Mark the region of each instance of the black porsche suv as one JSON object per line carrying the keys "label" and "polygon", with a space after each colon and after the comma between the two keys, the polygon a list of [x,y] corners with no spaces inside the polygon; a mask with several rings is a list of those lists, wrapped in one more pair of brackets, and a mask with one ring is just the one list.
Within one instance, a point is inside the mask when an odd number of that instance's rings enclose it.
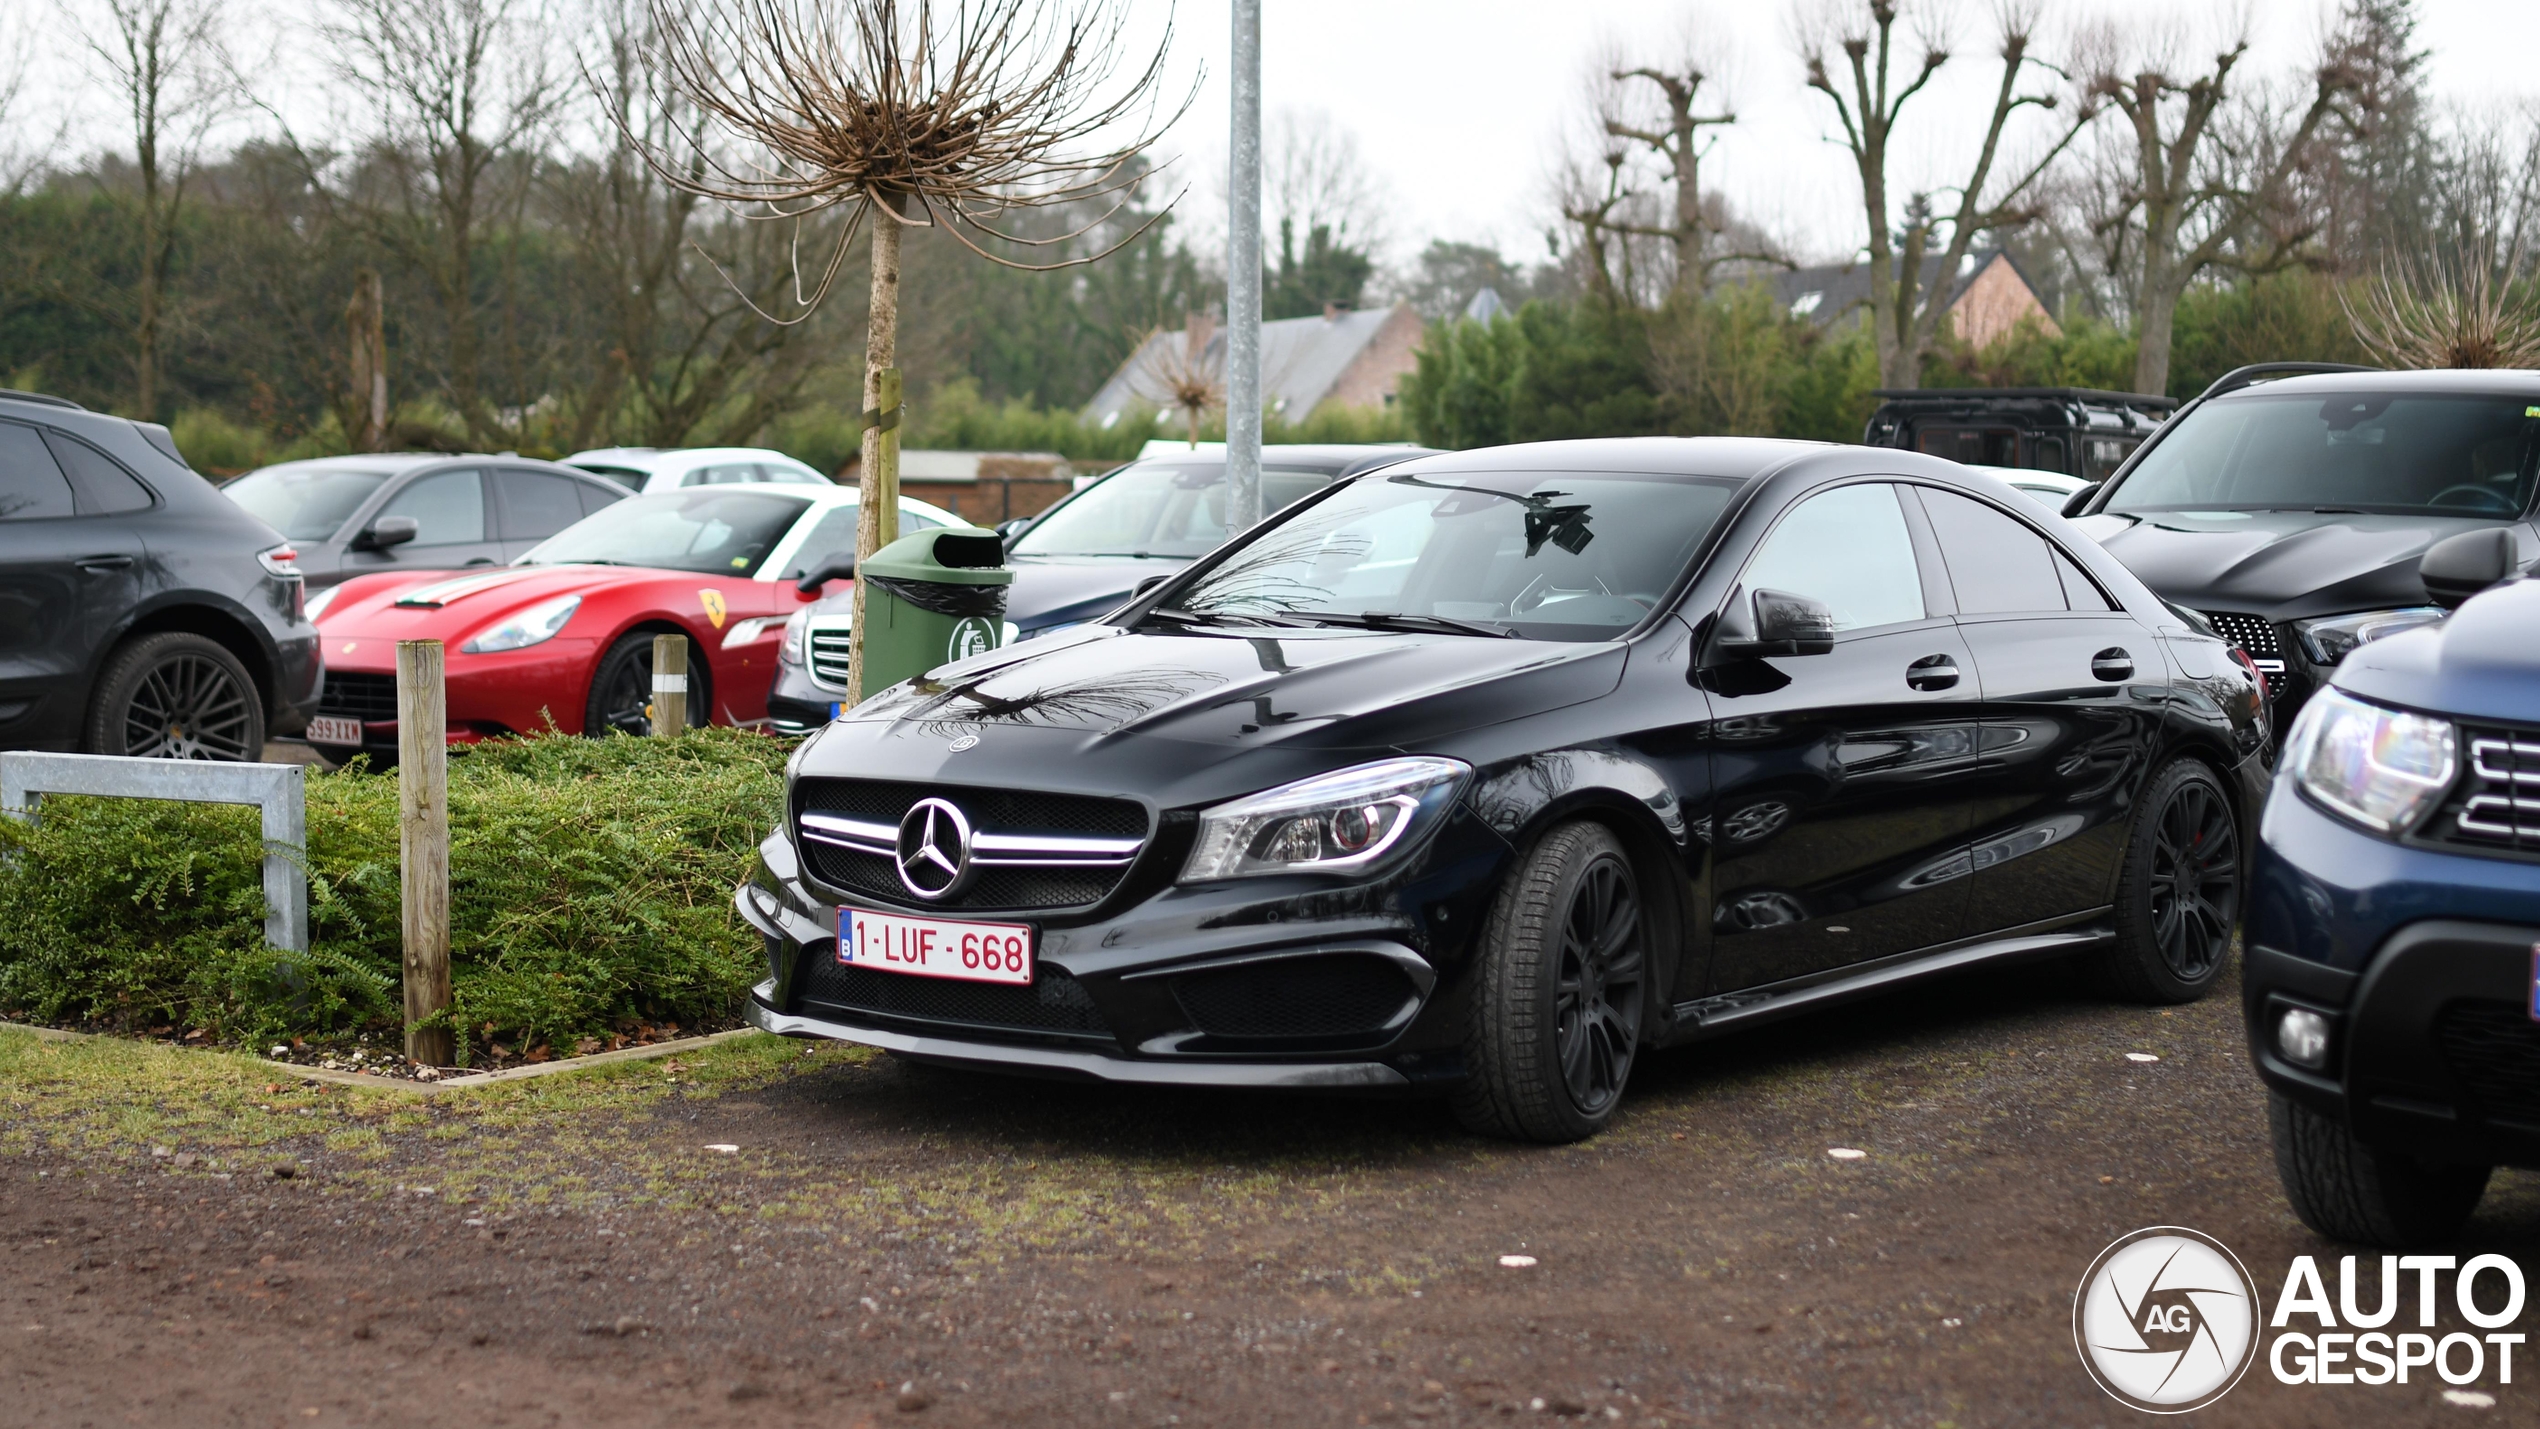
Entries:
{"label": "black porsche suv", "polygon": [[1129,1082],[1444,1091],[1473,1128],[1542,1141],[1588,1136],[1610,1117],[1641,1049],[1715,1035],[1926,977],[2027,958],[2074,957],[2112,994],[2157,1002],[2201,997],[2226,965],[2242,884],[2243,833],[2263,787],[2266,732],[2255,673],[2057,518],[1992,478],[1915,453],[1738,438],[1566,442],[1429,456],[1336,483],[1221,547],[1100,622],[952,664],[884,691],[813,734],[790,763],[786,814],[735,900],[769,959],[748,1016],[775,1033],[855,1040],[905,1056],[1044,1075]]}
{"label": "black porsche suv", "polygon": [[85,410],[61,398],[0,391],[0,747],[217,760],[259,760],[267,734],[302,729],[320,694],[324,666],[291,546],[187,466],[165,428]]}

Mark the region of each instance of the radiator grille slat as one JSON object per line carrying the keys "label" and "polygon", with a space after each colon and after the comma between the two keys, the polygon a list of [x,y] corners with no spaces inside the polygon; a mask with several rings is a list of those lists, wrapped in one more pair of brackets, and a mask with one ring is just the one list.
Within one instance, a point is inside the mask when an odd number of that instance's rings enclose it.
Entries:
{"label": "radiator grille slat", "polygon": [[1079,866],[976,863],[966,884],[953,897],[933,901],[918,899],[903,884],[892,856],[845,846],[803,826],[803,816],[817,814],[895,828],[920,798],[940,797],[960,808],[976,835],[1049,836],[1136,841],[1141,854],[1149,832],[1148,811],[1136,802],[1105,797],[869,780],[807,779],[798,782],[794,817],[797,844],[814,874],[829,885],[897,906],[952,912],[1041,911],[1091,906],[1111,894],[1128,874],[1138,856]]}
{"label": "radiator grille slat", "polygon": [[2464,769],[2460,781],[2424,833],[2438,841],[2471,850],[2540,854],[2540,732],[2471,726],[2460,730]]}
{"label": "radiator grille slat", "polygon": [[369,721],[394,721],[399,717],[395,676],[360,672],[328,671],[320,703],[320,714]]}
{"label": "radiator grille slat", "polygon": [[2481,999],[2450,1003],[2437,1018],[2435,1038],[2442,1055],[2479,1114],[2540,1127],[2540,1026],[2524,1008],[2509,1002]]}

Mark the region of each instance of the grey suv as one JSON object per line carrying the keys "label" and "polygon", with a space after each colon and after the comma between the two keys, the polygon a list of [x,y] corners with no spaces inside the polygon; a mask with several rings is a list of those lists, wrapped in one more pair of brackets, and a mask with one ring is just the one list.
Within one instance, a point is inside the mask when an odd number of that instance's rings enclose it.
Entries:
{"label": "grey suv", "polygon": [[511,455],[361,454],[281,463],[241,475],[222,489],[232,500],[297,543],[302,571],[314,590],[378,571],[454,569],[508,563],[548,537],[629,494],[625,486],[570,467]]}

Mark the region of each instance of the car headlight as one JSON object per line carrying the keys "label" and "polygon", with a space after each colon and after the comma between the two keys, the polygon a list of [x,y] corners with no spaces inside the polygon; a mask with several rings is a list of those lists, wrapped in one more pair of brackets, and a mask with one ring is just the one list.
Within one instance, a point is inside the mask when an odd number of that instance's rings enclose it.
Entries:
{"label": "car headlight", "polygon": [[581,603],[581,595],[568,595],[527,608],[480,632],[460,646],[462,653],[499,653],[533,646],[553,638],[563,629]]}
{"label": "car headlight", "polygon": [[306,619],[314,623],[331,604],[340,591],[341,586],[330,586],[307,598],[303,614]]}
{"label": "car headlight", "polygon": [[1410,757],[1381,761],[1324,774],[1203,810],[1195,844],[1180,878],[1185,882],[1296,872],[1364,872],[1408,847],[1415,828],[1433,820],[1450,803],[1469,766],[1460,761],[1436,757]]}
{"label": "car headlight", "polygon": [[2448,613],[2441,608],[2430,606],[2366,612],[2295,622],[2296,633],[2312,662],[2321,665],[2334,665],[2363,644],[2408,629],[2440,621]]}
{"label": "car headlight", "polygon": [[2287,740],[2285,765],[2302,790],[2332,811],[2376,831],[2390,834],[2410,827],[2445,794],[2456,774],[2456,734],[2448,721],[2372,705],[2330,688],[2306,704]]}
{"label": "car headlight", "polygon": [[806,608],[795,612],[785,620],[779,653],[780,664],[799,666],[804,662],[805,643],[810,610]]}

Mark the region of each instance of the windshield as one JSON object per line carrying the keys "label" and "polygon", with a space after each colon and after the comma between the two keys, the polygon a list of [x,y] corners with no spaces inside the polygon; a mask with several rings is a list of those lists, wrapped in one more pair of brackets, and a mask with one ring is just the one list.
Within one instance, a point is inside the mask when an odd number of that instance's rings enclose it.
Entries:
{"label": "windshield", "polygon": [[810,503],[798,498],[767,493],[720,490],[710,487],[633,497],[618,502],[566,528],[520,557],[519,564],[600,563],[738,576],[750,576]]}
{"label": "windshield", "polygon": [[1741,483],[1736,480],[1673,475],[1493,472],[1364,476],[1258,539],[1170,599],[1171,609],[1196,617],[1430,628],[1468,627],[1472,633],[1577,641],[1611,639],[1642,620],[1676,580]]}
{"label": "windshield", "polygon": [[2203,405],[2181,419],[2124,479],[2104,509],[2115,513],[2305,511],[2510,517],[2523,513],[2532,495],[2540,406],[2523,397],[2357,394],[2322,397],[2315,394],[2236,397]]}
{"label": "windshield", "polygon": [[[1121,469],[1049,513],[1016,540],[1011,550],[1018,555],[1065,556],[1127,555],[1189,559],[1205,553],[1227,539],[1223,459],[1143,462]],[[1265,515],[1274,514],[1335,480],[1336,471],[1270,464],[1262,470],[1261,506]]]}
{"label": "windshield", "polygon": [[389,478],[388,473],[360,468],[297,463],[260,469],[237,478],[220,488],[230,499],[291,541],[321,541],[331,536]]}

